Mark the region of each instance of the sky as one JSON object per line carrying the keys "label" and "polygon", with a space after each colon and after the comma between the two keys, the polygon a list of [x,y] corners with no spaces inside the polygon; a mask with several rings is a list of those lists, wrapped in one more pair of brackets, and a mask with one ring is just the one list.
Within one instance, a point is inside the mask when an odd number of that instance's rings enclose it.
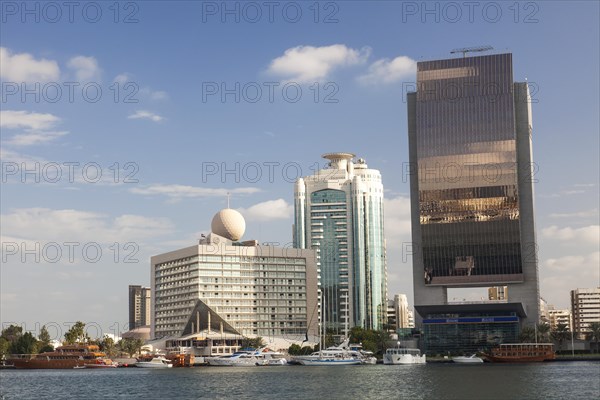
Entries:
{"label": "sky", "polygon": [[[454,57],[451,49],[490,44],[496,53],[513,52],[514,81],[528,81],[532,92],[535,199],[541,296],[550,304],[567,309],[570,289],[600,286],[599,179],[599,2],[404,2],[400,1],[248,2],[137,1],[127,2],[2,2],[0,12],[1,148],[2,152],[0,310],[1,325],[16,323],[35,333],[44,324],[58,337],[76,320],[84,321],[100,335],[127,331],[129,284],[150,285],[150,256],[194,244],[202,233],[209,232],[212,216],[229,202],[247,218],[246,239],[285,244],[292,242],[293,182],[325,165],[321,155],[328,152],[352,152],[380,171],[384,182],[389,296],[405,292],[412,304],[412,263],[402,244],[410,243],[406,92],[414,88],[417,61]],[[451,298],[479,299],[485,292],[472,289],[449,293]]]}

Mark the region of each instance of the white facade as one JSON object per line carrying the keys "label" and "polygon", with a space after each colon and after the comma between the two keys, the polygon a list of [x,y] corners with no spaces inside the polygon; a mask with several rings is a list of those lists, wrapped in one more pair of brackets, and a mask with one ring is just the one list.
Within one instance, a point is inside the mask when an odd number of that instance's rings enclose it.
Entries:
{"label": "white facade", "polygon": [[410,321],[409,320],[409,307],[407,297],[405,294],[398,294],[394,296],[394,304],[396,316],[397,326],[399,328],[409,328]]}
{"label": "white facade", "polygon": [[[316,337],[318,328],[316,256],[314,250],[277,248],[269,246],[260,246],[255,242],[234,243],[229,239],[212,233],[198,245],[196,245],[151,257],[152,316],[151,338],[182,337],[185,331],[196,332],[202,324],[211,329],[211,313],[214,321],[217,317],[225,323],[230,325],[243,336],[287,337],[294,341],[308,334]],[[198,305],[200,300],[210,311],[202,317],[210,321],[200,321],[193,311]]]}
{"label": "white facade", "polygon": [[297,181],[295,187],[294,248],[316,248],[320,272],[323,318],[326,327],[343,334],[354,325],[380,330],[386,322],[387,304],[385,244],[383,218],[383,188],[380,171],[369,168],[363,159],[353,161],[354,155],[349,153],[331,153],[322,156],[330,161],[328,167]]}
{"label": "white facade", "polygon": [[600,287],[598,288],[582,288],[571,291],[572,320],[573,322],[574,331],[580,338],[584,338],[586,334],[590,332],[589,325],[593,322],[600,322]]}
{"label": "white facade", "polygon": [[570,310],[566,309],[556,309],[555,310],[553,306],[549,306],[548,312],[549,316],[549,321],[552,331],[556,329],[558,325],[565,325],[568,331],[571,331],[571,314]]}

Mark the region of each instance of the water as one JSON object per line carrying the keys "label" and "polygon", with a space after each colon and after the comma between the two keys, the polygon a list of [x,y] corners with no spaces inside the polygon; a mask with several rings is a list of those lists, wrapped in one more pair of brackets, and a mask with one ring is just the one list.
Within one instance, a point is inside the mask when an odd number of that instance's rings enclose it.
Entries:
{"label": "water", "polygon": [[554,362],[537,364],[493,364],[471,365],[439,364],[404,366],[383,366],[304,367],[300,366],[232,368],[222,367],[178,368],[163,370],[124,368],[104,370],[0,370],[0,391],[5,400],[20,399],[162,399],[166,398],[189,399],[203,398],[270,399],[437,399],[477,400],[490,399],[508,400],[517,399],[600,399],[600,362]]}

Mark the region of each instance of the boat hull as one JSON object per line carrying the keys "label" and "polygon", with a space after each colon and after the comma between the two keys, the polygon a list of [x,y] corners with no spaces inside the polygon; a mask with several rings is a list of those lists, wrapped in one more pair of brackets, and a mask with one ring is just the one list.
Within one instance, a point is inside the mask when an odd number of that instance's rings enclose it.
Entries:
{"label": "boat hull", "polygon": [[474,364],[482,363],[484,362],[482,358],[476,357],[455,357],[451,360],[455,363]]}
{"label": "boat hull", "polygon": [[351,359],[301,359],[297,361],[302,365],[309,366],[325,366],[346,365],[361,365],[361,360]]}
{"label": "boat hull", "polygon": [[537,356],[525,357],[521,356],[517,357],[510,357],[498,356],[486,355],[485,358],[491,362],[498,363],[522,363],[539,362],[543,362],[547,360],[551,360],[552,358],[543,355]]}
{"label": "boat hull", "polygon": [[146,362],[138,362],[134,365],[138,368],[155,368],[159,369],[172,368],[172,364],[162,364]]}
{"label": "boat hull", "polygon": [[384,354],[383,359],[383,363],[386,365],[401,365],[422,364],[426,364],[426,355],[418,356],[407,354],[398,355],[396,354],[390,355],[388,354]]}
{"label": "boat hull", "polygon": [[16,369],[72,369],[75,367],[83,367],[86,361],[77,359],[71,359],[59,360],[53,359],[49,360],[43,359],[10,359],[9,362],[13,364]]}

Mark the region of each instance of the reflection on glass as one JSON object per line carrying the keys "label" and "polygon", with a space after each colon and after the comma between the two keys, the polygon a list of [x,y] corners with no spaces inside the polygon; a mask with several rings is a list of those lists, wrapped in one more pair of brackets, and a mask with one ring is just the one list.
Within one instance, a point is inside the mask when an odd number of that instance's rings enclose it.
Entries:
{"label": "reflection on glass", "polygon": [[417,119],[417,136],[419,207],[423,246],[424,278],[426,284],[461,282],[488,282],[516,279],[522,272],[520,242],[518,181],[516,163],[516,139],[513,97],[512,58],[510,53],[490,56],[431,61],[418,63]]}

